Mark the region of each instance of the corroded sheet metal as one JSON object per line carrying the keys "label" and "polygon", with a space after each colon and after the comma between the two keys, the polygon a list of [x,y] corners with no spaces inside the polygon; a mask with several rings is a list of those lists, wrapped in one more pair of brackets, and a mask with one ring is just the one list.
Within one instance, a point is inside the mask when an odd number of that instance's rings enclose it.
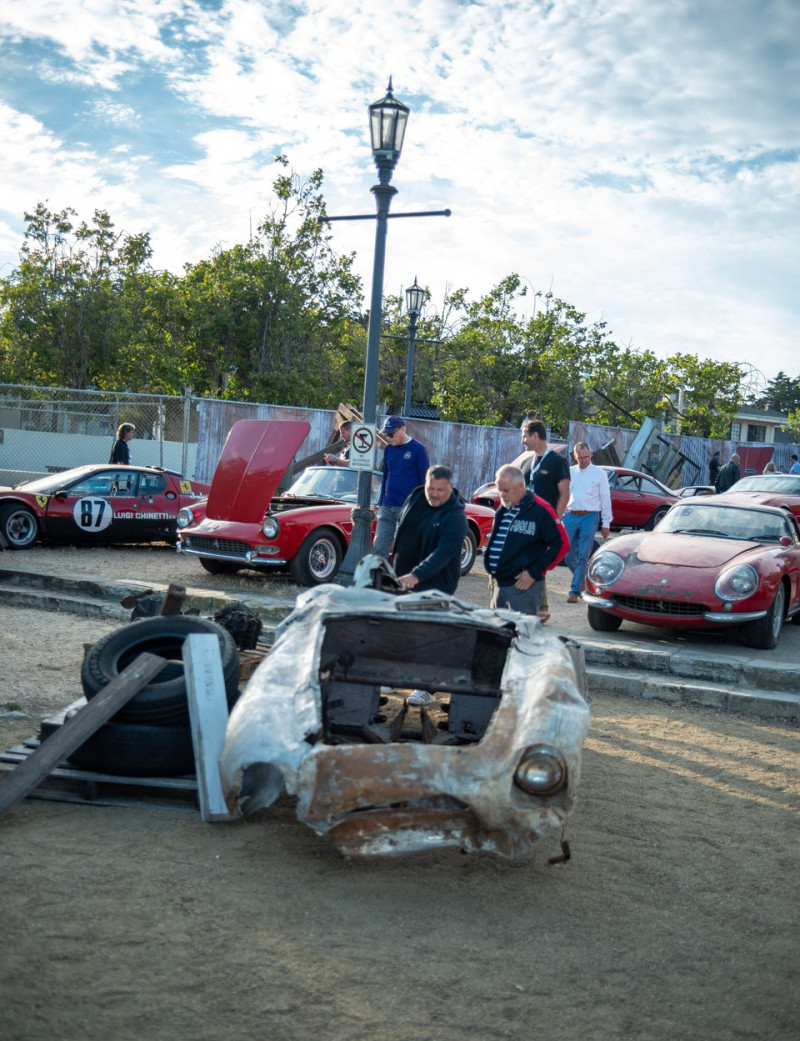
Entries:
{"label": "corroded sheet metal", "polygon": [[[294,613],[281,625],[271,652],[254,674],[231,714],[220,769],[229,808],[247,814],[271,804],[283,789],[297,797],[297,818],[330,837],[347,856],[385,856],[447,846],[511,857],[530,851],[539,839],[559,829],[574,805],[580,778],[581,748],[590,723],[584,674],[560,639],[546,632],[536,619],[513,612],[474,608],[437,592],[399,596],[370,589],[321,586],[300,595]],[[472,743],[430,744],[406,735],[386,743],[325,740],[324,711],[325,669],[320,676],[320,655],[327,624],[343,619],[370,627],[372,643],[376,626],[384,626],[390,639],[400,621],[424,620],[436,645],[436,626],[464,627],[490,633],[511,633],[494,712],[482,737]],[[550,796],[531,796],[514,783],[514,772],[525,750],[540,744],[556,747],[567,764],[568,783]],[[463,682],[453,671],[455,686]]]}

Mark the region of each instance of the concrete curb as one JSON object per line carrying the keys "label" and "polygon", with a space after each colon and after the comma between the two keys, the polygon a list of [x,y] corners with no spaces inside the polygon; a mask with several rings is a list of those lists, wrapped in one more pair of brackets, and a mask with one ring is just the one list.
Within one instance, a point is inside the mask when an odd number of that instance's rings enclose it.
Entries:
{"label": "concrete curb", "polygon": [[[767,663],[750,655],[698,654],[685,649],[665,649],[626,642],[618,633],[613,640],[596,637],[579,637],[565,632],[564,636],[583,647],[589,691],[689,704],[785,721],[800,721],[800,671],[792,663]],[[165,593],[167,586],[128,580],[111,582],[96,576],[58,576],[22,569],[0,568],[0,591],[5,603],[32,608],[70,612],[89,617],[115,618],[124,623],[130,620],[130,611],[119,603],[125,596],[149,589]],[[295,596],[272,592],[262,597],[237,597],[216,591],[187,588],[186,605],[209,617],[231,602],[245,602],[261,619],[268,633],[294,608]]]}

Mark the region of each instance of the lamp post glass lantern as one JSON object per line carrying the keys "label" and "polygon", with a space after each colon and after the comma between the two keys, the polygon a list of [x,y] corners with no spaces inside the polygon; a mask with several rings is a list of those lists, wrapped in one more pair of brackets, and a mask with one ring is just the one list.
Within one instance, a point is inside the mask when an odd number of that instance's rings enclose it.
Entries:
{"label": "lamp post glass lantern", "polygon": [[406,289],[407,310],[409,315],[409,340],[403,416],[410,418],[412,386],[414,366],[414,353],[417,321],[421,312],[424,301],[425,291],[418,285],[416,275],[413,285]]}
{"label": "lamp post glass lantern", "polygon": [[[376,409],[387,221],[391,200],[397,190],[389,184],[401,152],[410,109],[394,98],[391,77],[386,95],[368,107],[373,159],[378,170],[379,182],[370,189],[376,200],[376,231],[363,400],[363,423],[370,425],[376,424]],[[370,552],[373,516],[371,506],[371,472],[360,470],[358,478],[357,504],[351,514],[353,525],[350,542],[339,572],[338,581],[345,586],[351,583],[358,561]]]}

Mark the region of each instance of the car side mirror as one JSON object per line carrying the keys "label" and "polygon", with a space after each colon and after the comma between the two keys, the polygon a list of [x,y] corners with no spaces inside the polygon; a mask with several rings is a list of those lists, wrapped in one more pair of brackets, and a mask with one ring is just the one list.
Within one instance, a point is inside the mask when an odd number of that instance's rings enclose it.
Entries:
{"label": "car side mirror", "polygon": [[61,488],[56,491],[53,496],[56,499],[61,501],[65,500],[68,496],[68,492],[65,488]]}
{"label": "car side mirror", "polygon": [[785,535],[780,537],[780,545],[784,547],[788,547],[793,545],[793,539],[789,536]]}

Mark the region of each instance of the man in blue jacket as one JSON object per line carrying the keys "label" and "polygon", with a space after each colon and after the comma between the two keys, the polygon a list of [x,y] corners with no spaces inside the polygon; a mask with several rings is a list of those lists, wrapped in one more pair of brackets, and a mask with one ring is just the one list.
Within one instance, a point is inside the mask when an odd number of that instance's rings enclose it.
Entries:
{"label": "man in blue jacket", "polygon": [[404,418],[397,416],[389,416],[380,431],[387,443],[383,455],[383,473],[377,521],[372,552],[387,559],[389,558],[403,506],[410,493],[418,486],[424,483],[426,472],[430,462],[427,451],[421,443],[408,435]]}
{"label": "man in blue jacket", "polygon": [[419,592],[436,589],[451,595],[455,592],[460,578],[461,553],[467,526],[464,500],[454,487],[452,469],[443,465],[435,465],[428,468],[424,485],[414,489],[404,503],[398,524],[392,565],[403,588]]}
{"label": "man in blue jacket", "polygon": [[569,542],[551,507],[526,488],[524,475],[518,467],[506,464],[497,471],[496,481],[501,503],[496,514],[491,534],[484,555],[485,566],[490,576],[491,607],[509,608],[527,614],[539,615],[545,573],[568,551]]}
{"label": "man in blue jacket", "polygon": [[[454,593],[460,579],[462,545],[468,529],[464,500],[454,487],[452,469],[443,465],[435,465],[428,468],[424,485],[414,489],[403,504],[395,538],[393,565],[402,589],[416,591],[439,590],[450,595]],[[429,691],[417,689],[407,699],[407,704],[421,706],[433,700]]]}

